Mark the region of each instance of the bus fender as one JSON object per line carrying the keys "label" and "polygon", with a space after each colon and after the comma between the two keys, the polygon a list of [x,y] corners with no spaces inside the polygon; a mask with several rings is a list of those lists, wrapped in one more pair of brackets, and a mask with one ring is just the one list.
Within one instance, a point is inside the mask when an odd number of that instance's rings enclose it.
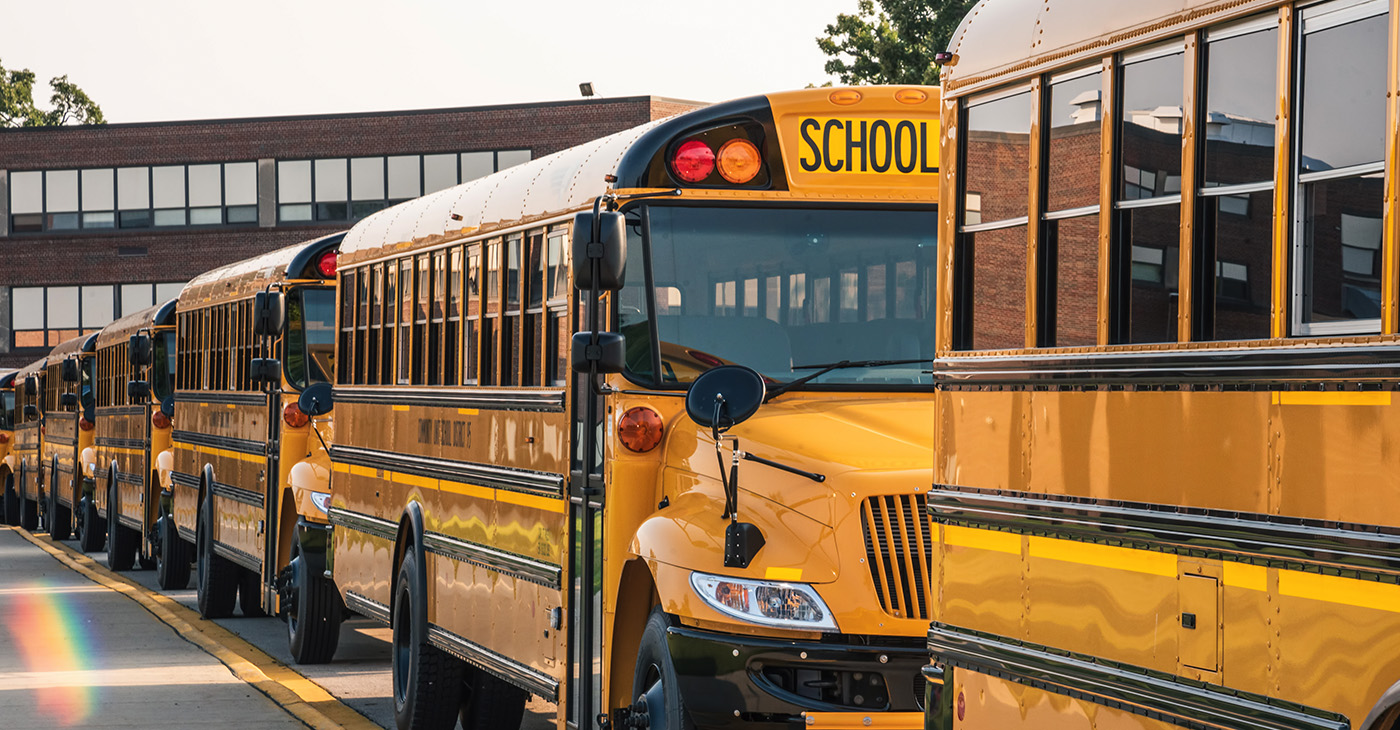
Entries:
{"label": "bus fender", "polygon": [[1362,730],[1390,730],[1400,724],[1400,680],[1386,690],[1362,723],[1358,727]]}
{"label": "bus fender", "polygon": [[669,613],[693,613],[682,608],[696,604],[688,581],[691,571],[763,580],[775,573],[783,576],[783,580],[807,583],[829,583],[836,580],[838,569],[835,534],[831,528],[782,505],[748,494],[741,496],[739,520],[756,525],[764,534],[766,543],[746,569],[724,567],[724,536],[729,520],[723,517],[723,497],[717,483],[714,489],[699,488],[674,496],[669,506],[653,514],[641,523],[630,545],[631,552],[647,561],[654,575],[661,606]]}
{"label": "bus fender", "polygon": [[307,461],[299,461],[289,469],[287,480],[292,493],[296,511],[299,516],[321,522],[328,521],[328,515],[318,507],[312,499],[312,493],[329,494],[329,471],[324,464]]}
{"label": "bus fender", "polygon": [[90,446],[83,449],[80,458],[82,465],[82,473],[84,479],[90,479],[95,478],[97,457],[95,448]]}
{"label": "bus fender", "polygon": [[18,463],[14,454],[7,454],[1,462],[3,465],[6,473],[13,474],[18,471]]}
{"label": "bus fender", "polygon": [[[420,504],[416,501],[409,501],[401,518],[394,550],[393,561],[389,577],[391,587],[397,578],[398,570],[407,551],[412,550],[416,558],[415,564],[419,573],[417,585],[423,586],[426,591],[428,585],[424,545],[425,521]],[[394,608],[393,594],[391,593],[390,614],[392,617]],[[426,606],[427,596],[421,597]]]}
{"label": "bus fender", "polygon": [[171,488],[171,474],[173,471],[174,462],[173,449],[166,449],[158,454],[155,459],[156,467],[160,489],[168,492]]}

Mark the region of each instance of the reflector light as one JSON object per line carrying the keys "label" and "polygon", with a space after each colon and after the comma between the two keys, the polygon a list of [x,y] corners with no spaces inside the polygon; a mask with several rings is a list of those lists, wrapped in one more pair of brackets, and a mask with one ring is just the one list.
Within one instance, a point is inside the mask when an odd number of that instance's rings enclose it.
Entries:
{"label": "reflector light", "polygon": [[907,104],[917,104],[922,103],[928,99],[928,93],[918,89],[907,88],[898,90],[893,97],[898,101]]}
{"label": "reflector light", "polygon": [[170,428],[172,422],[170,417],[160,410],[156,410],[152,416],[152,425],[157,429],[162,430]]}
{"label": "reflector light", "polygon": [[834,104],[846,106],[857,103],[862,99],[861,93],[853,89],[844,89],[831,92],[828,99]]}
{"label": "reflector light", "polygon": [[284,422],[290,427],[297,428],[305,426],[309,423],[309,417],[306,413],[302,411],[296,403],[290,403],[284,408],[283,415]]}
{"label": "reflector light", "polygon": [[84,417],[80,417],[78,424],[81,431],[90,431],[94,429],[95,423]]}
{"label": "reflector light", "polygon": [[664,431],[662,419],[656,411],[646,407],[634,407],[625,412],[619,420],[618,428],[619,438],[625,447],[634,452],[643,453],[654,449],[660,442]]}
{"label": "reflector light", "polygon": [[317,269],[323,278],[331,278],[335,277],[337,270],[338,253],[334,251],[324,253],[317,262]]}
{"label": "reflector light", "polygon": [[719,150],[717,165],[721,176],[730,183],[741,184],[751,181],[759,172],[761,165],[761,154],[755,145],[749,140],[736,138],[725,142]]}
{"label": "reflector light", "polygon": [[0,433],[0,444],[7,444],[10,440],[10,435],[7,433]]}
{"label": "reflector light", "polygon": [[697,140],[690,140],[680,145],[675,152],[671,164],[674,174],[684,182],[693,183],[701,182],[711,174],[715,167],[715,154],[713,149],[703,141]]}

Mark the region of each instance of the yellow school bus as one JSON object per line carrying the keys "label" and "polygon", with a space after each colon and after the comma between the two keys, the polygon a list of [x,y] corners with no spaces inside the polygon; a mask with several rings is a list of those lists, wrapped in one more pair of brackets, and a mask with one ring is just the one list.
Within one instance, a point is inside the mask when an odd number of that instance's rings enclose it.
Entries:
{"label": "yellow school bus", "polygon": [[[347,608],[392,626],[394,690],[399,727],[514,727],[530,693],[559,704],[558,727],[673,727],[839,727],[873,717],[884,727],[919,727],[931,535],[922,515],[932,453],[931,355],[939,125],[937,88],[873,87],[784,92],[725,103],[617,134],[377,213],[352,228],[342,245],[331,489],[332,575]],[[712,402],[687,415],[686,395],[714,389],[712,374],[738,380],[748,403],[732,390],[722,429],[709,425]],[[599,284],[597,297],[574,287]]]}
{"label": "yellow school bus", "polygon": [[225,266],[196,277],[183,289],[177,301],[171,512],[164,517],[175,525],[161,532],[180,536],[178,540],[161,540],[162,560],[174,565],[195,556],[199,613],[207,618],[229,616],[237,602],[244,616],[281,612],[277,579],[299,553],[324,547],[324,506],[312,494],[325,494],[326,473],[311,466],[330,438],[328,419],[315,422],[296,405],[301,392],[329,379],[333,364],[336,249],[343,234],[334,234]]}
{"label": "yellow school bus", "polygon": [[16,371],[7,370],[0,374],[0,496],[0,521],[7,525],[12,524],[10,515],[12,509],[17,516],[13,520],[18,520],[18,499],[15,490],[15,459],[10,455],[14,445],[15,402],[14,384]]}
{"label": "yellow school bus", "polygon": [[115,571],[131,570],[138,562],[142,568],[159,567],[158,581],[164,589],[187,587],[190,562],[186,559],[170,564],[158,562],[161,518],[169,512],[171,495],[163,482],[173,465],[172,432],[176,301],[172,300],[124,316],[105,327],[97,336],[95,366],[95,487],[82,503],[83,525],[94,524],[94,529],[79,536],[85,550],[100,549],[104,534],[108,567]]}
{"label": "yellow school bus", "polygon": [[930,673],[945,685],[927,720],[935,728],[1279,728],[1393,730],[1400,715],[1400,466],[1397,453],[1400,310],[1397,186],[1397,4],[1388,0],[1092,0],[1047,4],[1036,0],[982,0],[954,34],[943,71],[944,151],[934,478],[927,505],[937,530]]}
{"label": "yellow school bus", "polygon": [[13,442],[9,458],[13,477],[14,501],[6,504],[7,523],[28,530],[36,530],[39,524],[39,504],[42,492],[40,486],[43,428],[43,384],[47,355],[18,369],[13,376],[13,391],[15,395]]}
{"label": "yellow school bus", "polygon": [[[55,347],[47,357],[42,385],[42,434],[40,454],[40,482],[43,489],[44,522],[53,540],[66,540],[72,534],[75,509],[80,505],[86,484],[90,487],[91,473],[92,453],[95,423],[92,383],[96,333],[73,338]],[[87,530],[87,525],[79,524],[80,533]]]}

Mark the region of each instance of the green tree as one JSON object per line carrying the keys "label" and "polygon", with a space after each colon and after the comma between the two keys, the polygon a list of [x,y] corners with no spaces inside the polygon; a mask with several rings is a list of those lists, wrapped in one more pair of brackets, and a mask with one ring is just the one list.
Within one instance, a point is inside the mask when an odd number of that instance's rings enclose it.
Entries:
{"label": "green tree", "polygon": [[35,74],[27,69],[8,71],[0,63],[0,127],[58,126],[68,124],[105,124],[105,119],[98,105],[65,75],[51,79],[49,85],[53,92],[50,102],[52,109],[45,111],[36,107],[33,97]]}
{"label": "green tree", "polygon": [[953,31],[977,0],[879,0],[880,10],[875,10],[875,0],[859,0],[857,14],[838,14],[836,21],[826,27],[826,36],[815,39],[819,47],[830,58],[823,68],[846,85],[877,84],[937,84],[939,79],[939,68],[934,62],[934,55],[945,50]]}

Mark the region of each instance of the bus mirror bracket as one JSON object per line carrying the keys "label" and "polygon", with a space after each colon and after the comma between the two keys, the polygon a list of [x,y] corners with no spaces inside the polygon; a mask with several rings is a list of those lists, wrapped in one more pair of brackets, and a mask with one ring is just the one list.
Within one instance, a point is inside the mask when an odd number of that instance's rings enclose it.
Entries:
{"label": "bus mirror bracket", "polygon": [[330,413],[333,408],[332,386],[328,383],[315,383],[303,390],[298,399],[298,407],[302,412],[311,417],[317,417]]}
{"label": "bus mirror bracket", "polygon": [[280,362],[274,358],[253,358],[250,363],[249,377],[253,382],[262,383],[275,383],[280,382]]}
{"label": "bus mirror bracket", "polygon": [[578,332],[573,335],[571,346],[571,366],[576,373],[586,374],[590,372],[590,364],[597,362],[597,373],[620,373],[624,370],[626,349],[625,336],[619,333],[605,332],[596,333],[597,343],[593,343],[594,332]]}
{"label": "bus mirror bracket", "polygon": [[265,291],[255,293],[252,316],[255,336],[279,336],[282,332],[284,324],[282,293],[277,291]]}
{"label": "bus mirror bracket", "polygon": [[24,405],[23,414],[26,421],[32,420],[36,420],[40,417],[40,413],[36,405],[32,404]]}
{"label": "bus mirror bracket", "polygon": [[129,340],[128,351],[129,363],[134,367],[150,366],[152,355],[150,335],[139,333],[131,336]]}
{"label": "bus mirror bracket", "polygon": [[62,378],[65,382],[78,382],[80,379],[80,373],[78,363],[76,359],[70,358],[63,361],[61,366]]}
{"label": "bus mirror bracket", "polygon": [[[572,271],[575,287],[582,291],[596,290],[612,292],[624,287],[627,250],[625,219],[620,211],[594,211],[575,214],[573,230]],[[594,279],[593,263],[597,264],[597,280]]]}
{"label": "bus mirror bracket", "polygon": [[73,393],[64,393],[59,396],[59,405],[64,408],[73,408],[77,407],[79,402],[77,394]]}
{"label": "bus mirror bracket", "polygon": [[138,380],[132,380],[127,382],[127,394],[130,401],[137,403],[141,403],[148,399],[150,394],[150,387],[148,381]]}

